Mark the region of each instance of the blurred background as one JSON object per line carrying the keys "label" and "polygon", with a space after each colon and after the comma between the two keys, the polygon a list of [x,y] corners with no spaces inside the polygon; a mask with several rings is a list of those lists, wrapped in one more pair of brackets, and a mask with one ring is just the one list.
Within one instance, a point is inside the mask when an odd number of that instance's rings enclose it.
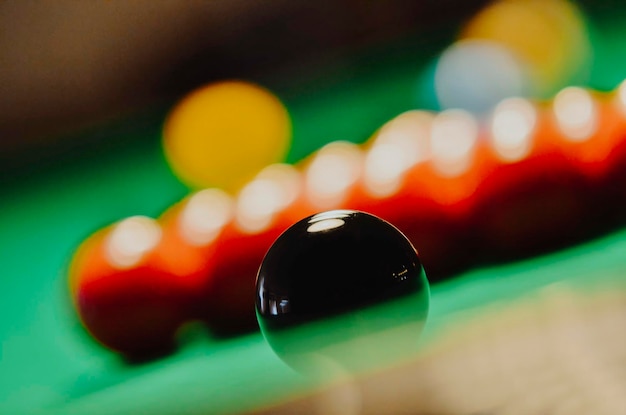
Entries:
{"label": "blurred background", "polygon": [[[1,2],[0,7],[0,167],[4,179],[33,168],[35,163],[58,161],[73,151],[76,145],[97,145],[72,141],[71,133],[87,126],[108,121],[151,106],[162,105],[211,80],[241,77],[255,80],[277,90],[300,87],[299,93],[307,94],[306,86],[317,80],[315,88],[349,81],[353,73],[368,66],[385,64],[376,61],[379,55],[388,60],[410,52],[421,58],[416,61],[415,76],[426,71],[434,58],[460,37],[493,36],[499,30],[484,22],[472,25],[472,20],[492,2],[485,0],[406,1],[394,0],[383,2],[349,0],[307,3],[272,0],[261,3],[247,0],[172,2],[168,1],[140,2],[105,1],[81,2],[62,0],[54,3],[27,0]],[[517,38],[510,41],[525,49],[532,65],[543,65],[543,95],[555,92],[544,84],[557,79],[571,81],[588,81],[593,60],[587,41],[597,16],[618,22],[623,14],[617,0],[594,1],[580,0],[563,12],[561,2],[548,2],[553,21],[548,28],[542,28],[536,0],[527,11],[508,12],[508,19],[495,12]],[[497,79],[508,84],[509,92],[515,92],[515,68],[511,69],[510,55],[483,50],[473,53],[498,54]],[[446,71],[471,54],[465,47],[448,53],[439,84],[451,76]],[[594,87],[613,88],[616,76],[596,77]],[[452,96],[453,82],[442,92],[445,105],[462,105]],[[534,39],[543,44],[539,51],[528,52]],[[357,63],[350,58],[361,55],[368,50],[368,58]],[[433,100],[423,99],[414,106],[432,106]],[[606,37],[610,40],[610,25],[604,27]],[[610,67],[622,66],[619,57]],[[481,71],[480,64],[474,63],[474,70]],[[562,64],[571,66],[563,74]]]}
{"label": "blurred background", "polygon": [[[305,78],[320,76],[319,67],[337,67],[349,56],[364,49],[383,45],[410,35],[430,32],[455,25],[483,5],[486,1],[407,1],[369,2],[349,1],[304,3],[279,0],[260,2],[246,0],[173,2],[169,1],[141,2],[106,1],[80,2],[65,0],[52,3],[26,0],[2,2],[0,6],[0,162],[4,174],[11,169],[28,169],[28,164],[36,160],[58,158],[68,151],[68,134],[86,126],[104,122],[177,97],[199,85],[220,78],[246,77],[273,84],[298,84]],[[423,40],[424,47],[433,48],[433,36]]]}
{"label": "blurred background", "polygon": [[[100,122],[161,100],[179,95],[200,84],[219,78],[245,77],[298,85],[305,78],[324,76],[326,71],[367,48],[402,49],[403,43],[393,43],[413,36],[422,37],[420,47],[434,53],[452,40],[465,22],[490,2],[483,0],[472,0],[359,2],[353,0],[307,4],[277,0],[260,3],[252,1],[128,2],[114,1],[77,2],[64,0],[53,4],[26,0],[0,3],[0,112],[0,151],[3,168],[18,165],[43,155],[59,142],[50,138],[94,122]],[[587,8],[613,10],[614,0],[582,4]]]}

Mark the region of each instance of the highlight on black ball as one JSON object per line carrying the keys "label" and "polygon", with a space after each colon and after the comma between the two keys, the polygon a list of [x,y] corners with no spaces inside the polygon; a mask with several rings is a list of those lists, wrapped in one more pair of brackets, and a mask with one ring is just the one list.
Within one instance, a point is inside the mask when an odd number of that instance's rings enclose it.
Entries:
{"label": "highlight on black ball", "polygon": [[391,363],[416,351],[417,342],[427,317],[429,305],[429,284],[416,250],[408,239],[393,225],[371,214],[350,210],[334,210],[316,214],[300,220],[279,236],[268,251],[258,271],[256,289],[256,314],[262,333],[276,354],[286,363],[299,372],[307,374],[320,374],[332,367],[349,372],[360,371]]}

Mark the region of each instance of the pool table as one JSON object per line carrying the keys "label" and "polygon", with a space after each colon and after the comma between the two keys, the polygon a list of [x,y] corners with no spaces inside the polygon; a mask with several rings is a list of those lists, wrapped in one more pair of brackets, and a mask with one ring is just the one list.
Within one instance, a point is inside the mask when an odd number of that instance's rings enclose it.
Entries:
{"label": "pool table", "polygon": [[[325,383],[296,374],[275,355],[258,331],[222,339],[212,336],[200,325],[186,326],[179,350],[165,357],[131,364],[94,342],[84,330],[73,309],[67,287],[67,268],[77,246],[97,229],[130,215],[157,216],[191,191],[175,177],[164,158],[160,142],[162,123],[173,102],[159,102],[120,120],[90,127],[74,134],[73,145],[56,154],[58,158],[26,172],[5,170],[0,200],[0,256],[3,317],[0,321],[0,412],[8,414],[134,414],[307,413],[534,413],[544,411],[596,409],[595,413],[618,413],[624,406],[623,392],[626,382],[622,369],[626,361],[623,327],[626,322],[626,231],[617,228],[572,247],[505,264],[492,264],[466,270],[431,286],[431,307],[418,354],[411,359],[352,379],[340,378]],[[406,110],[417,108],[436,110],[428,85],[428,67],[450,34],[445,34],[437,44],[414,36],[354,54],[336,65],[331,62],[319,66],[314,76],[296,83],[270,75],[256,79],[283,99],[293,119],[294,141],[286,162],[295,163],[336,138],[363,144],[386,120]],[[595,58],[586,85],[601,91],[613,90],[626,76],[626,30],[622,23],[624,14],[598,8],[588,15]],[[540,397],[535,401],[523,397],[525,391]]]}

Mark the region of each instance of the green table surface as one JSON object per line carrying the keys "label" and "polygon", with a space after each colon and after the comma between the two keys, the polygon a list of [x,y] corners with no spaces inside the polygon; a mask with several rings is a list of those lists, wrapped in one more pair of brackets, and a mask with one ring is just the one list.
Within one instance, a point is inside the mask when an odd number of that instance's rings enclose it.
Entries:
{"label": "green table surface", "polygon": [[[0,300],[2,314],[0,321],[0,413],[88,414],[189,414],[237,412],[276,402],[313,387],[312,382],[294,373],[276,357],[259,333],[218,341],[197,327],[189,327],[180,350],[169,357],[141,364],[128,365],[93,342],[83,331],[70,305],[66,287],[66,268],[76,246],[96,229],[133,214],[155,216],[188,193],[188,189],[174,177],[165,162],[160,145],[160,128],[168,105],[158,105],[119,122],[96,127],[77,135],[77,139],[98,136],[100,145],[75,158],[47,166],[37,174],[9,177],[0,194]],[[293,117],[295,141],[286,161],[295,162],[327,142],[340,139],[363,143],[382,123],[406,109],[433,107],[423,74],[446,38],[439,44],[411,38],[393,50],[381,48],[320,69],[321,75],[295,85],[278,78],[260,80],[284,100]],[[463,311],[521,295],[558,281],[569,281],[580,287],[599,286],[626,279],[626,233],[617,229],[613,234],[564,251],[513,264],[474,270],[432,287],[431,310],[423,341],[437,335],[437,328]],[[605,91],[614,88],[626,75],[626,29],[619,14],[593,21],[594,61],[585,84]]]}

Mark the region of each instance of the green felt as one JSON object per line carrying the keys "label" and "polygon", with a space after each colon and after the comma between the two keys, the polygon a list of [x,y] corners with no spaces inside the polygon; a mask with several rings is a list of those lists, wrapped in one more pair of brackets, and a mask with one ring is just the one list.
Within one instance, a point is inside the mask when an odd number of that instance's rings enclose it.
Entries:
{"label": "green felt", "polygon": [[[0,303],[3,314],[0,323],[0,413],[113,414],[193,414],[237,411],[275,402],[311,387],[311,382],[295,374],[275,356],[258,333],[221,342],[192,327],[179,353],[149,363],[128,365],[93,342],[82,329],[70,307],[66,289],[65,270],[75,248],[88,235],[100,227],[130,215],[142,214],[155,216],[189,192],[166,167],[159,141],[162,111],[154,115],[92,130],[85,134],[112,135],[121,144],[102,154],[90,154],[88,159],[65,163],[38,176],[6,187],[0,195]],[[427,67],[434,52],[425,42],[408,42],[420,52],[394,55],[393,61],[380,60],[378,54],[345,63],[342,70],[334,69],[328,76],[335,81],[323,89],[312,81],[300,90],[277,85],[276,89],[286,102],[294,120],[294,143],[287,161],[297,161],[326,142],[342,139],[355,142],[363,142],[386,120],[406,109],[428,107],[428,94],[423,89],[420,68]],[[626,233],[619,233],[557,254],[511,265],[474,271],[432,288],[431,312],[423,339],[436,335],[437,327],[460,311],[519,295],[557,281],[590,282],[594,285],[622,279],[626,263]],[[626,32],[618,15],[594,24],[595,59],[588,85],[602,89],[614,88],[626,73],[626,42],[621,41]]]}
{"label": "green felt", "polygon": [[[21,339],[12,338],[9,343],[26,349],[20,350],[22,368],[31,368],[28,372],[41,382],[29,382],[27,387],[16,388],[15,383],[27,375],[21,370],[3,380],[2,390],[11,389],[5,408],[12,402],[18,407],[16,400],[27,400],[30,406],[47,409],[44,413],[73,414],[145,413],[168,414],[232,413],[277,403],[319,386],[317,382],[297,374],[278,359],[259,333],[249,335],[226,341],[217,341],[201,336],[189,342],[178,354],[150,363],[131,366],[118,362],[113,356],[103,353],[80,336],[76,326],[68,323],[72,319],[58,317],[58,308],[65,308],[59,301],[44,298],[44,304],[50,304],[49,317],[40,323],[48,325],[49,341],[35,345],[27,334]],[[537,291],[551,284],[564,282],[579,289],[597,289],[618,284],[626,289],[626,232],[622,231],[601,239],[558,253],[514,264],[469,272],[452,281],[432,286],[430,315],[421,341],[426,342],[437,335],[438,329],[462,312],[476,310],[488,303],[503,302]],[[35,365],[29,352],[38,354]],[[51,290],[51,296],[58,294],[57,290]],[[329,330],[337,329],[330,323]],[[41,336],[45,333],[32,333]]]}

